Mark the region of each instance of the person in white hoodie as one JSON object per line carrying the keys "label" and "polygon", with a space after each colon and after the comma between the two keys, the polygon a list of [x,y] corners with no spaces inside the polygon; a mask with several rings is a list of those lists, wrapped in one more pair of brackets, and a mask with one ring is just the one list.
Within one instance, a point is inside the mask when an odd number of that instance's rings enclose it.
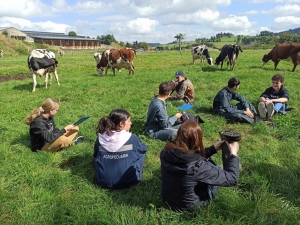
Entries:
{"label": "person in white hoodie", "polygon": [[129,132],[132,125],[130,115],[126,110],[120,109],[115,109],[107,116],[102,117],[99,122],[98,126],[96,130],[97,138],[95,142],[94,149],[95,182],[98,185],[103,188],[114,189],[119,189],[129,187],[140,182],[142,178],[142,170],[144,163],[147,148],[136,135]]}

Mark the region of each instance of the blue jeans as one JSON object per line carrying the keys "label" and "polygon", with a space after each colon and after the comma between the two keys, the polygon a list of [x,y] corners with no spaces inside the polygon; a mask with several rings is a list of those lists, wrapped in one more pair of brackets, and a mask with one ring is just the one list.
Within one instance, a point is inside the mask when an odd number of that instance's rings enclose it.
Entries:
{"label": "blue jeans", "polygon": [[[284,103],[277,102],[273,102],[274,106],[274,110],[276,113],[280,113],[278,112],[285,114],[286,112],[285,113],[286,108],[286,104]],[[271,100],[268,98],[266,98],[266,100]]]}
{"label": "blue jeans", "polygon": [[170,141],[174,140],[177,134],[177,132],[181,124],[168,128],[154,132],[147,133],[147,134],[149,138],[158,139],[164,141]]}

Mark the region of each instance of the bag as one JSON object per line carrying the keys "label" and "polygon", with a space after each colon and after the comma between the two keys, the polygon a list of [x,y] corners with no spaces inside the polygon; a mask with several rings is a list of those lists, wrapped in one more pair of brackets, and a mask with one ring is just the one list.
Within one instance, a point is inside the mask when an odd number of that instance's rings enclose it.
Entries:
{"label": "bag", "polygon": [[185,120],[191,120],[197,122],[198,124],[202,123],[206,123],[197,115],[196,116],[190,113],[186,112],[182,112],[182,117],[179,119],[177,120],[180,120],[182,124]]}

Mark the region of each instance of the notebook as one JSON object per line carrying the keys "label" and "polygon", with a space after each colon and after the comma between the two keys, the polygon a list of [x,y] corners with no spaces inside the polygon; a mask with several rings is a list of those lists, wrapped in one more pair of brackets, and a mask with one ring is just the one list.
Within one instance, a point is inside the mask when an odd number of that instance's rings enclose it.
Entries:
{"label": "notebook", "polygon": [[92,116],[84,116],[82,117],[74,123],[72,124],[75,125],[79,125],[80,124],[91,117]]}
{"label": "notebook", "polygon": [[188,104],[184,104],[186,105],[179,106],[178,109],[181,110],[187,110],[192,108],[195,106]]}

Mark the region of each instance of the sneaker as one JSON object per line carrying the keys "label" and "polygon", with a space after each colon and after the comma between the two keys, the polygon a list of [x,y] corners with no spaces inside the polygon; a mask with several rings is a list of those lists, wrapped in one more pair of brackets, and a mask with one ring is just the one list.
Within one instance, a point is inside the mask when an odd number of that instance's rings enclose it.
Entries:
{"label": "sneaker", "polygon": [[269,103],[267,106],[267,119],[270,119],[274,113],[274,104],[273,103]]}
{"label": "sneaker", "polygon": [[76,145],[82,141],[84,140],[84,136],[79,136],[75,139],[74,144]]}
{"label": "sneaker", "polygon": [[267,112],[265,106],[266,105],[262,102],[261,101],[258,105],[258,110],[260,118],[264,120],[267,118]]}

